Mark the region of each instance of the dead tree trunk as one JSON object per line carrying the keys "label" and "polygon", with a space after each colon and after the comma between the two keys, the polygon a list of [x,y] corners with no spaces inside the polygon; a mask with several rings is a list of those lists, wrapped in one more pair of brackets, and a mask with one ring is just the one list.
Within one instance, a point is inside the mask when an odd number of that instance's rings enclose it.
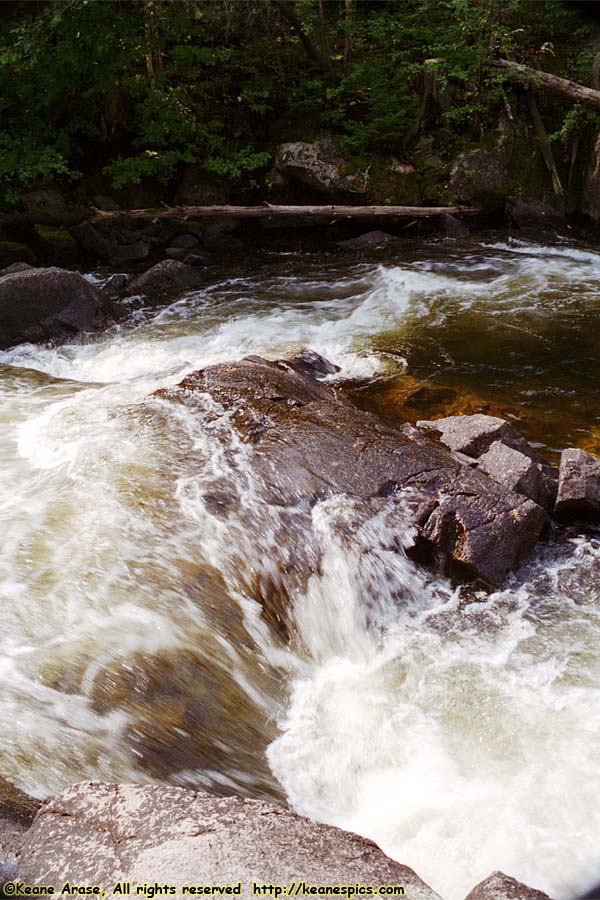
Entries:
{"label": "dead tree trunk", "polygon": [[455,206],[442,207],[406,206],[352,206],[336,205],[314,206],[279,206],[266,203],[261,206],[180,206],[159,209],[146,209],[107,211],[94,210],[88,220],[92,222],[104,220],[125,219],[144,219],[148,220],[175,219],[181,220],[220,217],[228,217],[236,219],[259,218],[300,218],[311,217],[335,219],[345,218],[409,217],[413,218],[433,217],[445,214],[457,215],[474,215],[480,212],[480,208]]}
{"label": "dead tree trunk", "polygon": [[504,59],[499,59],[492,62],[493,67],[505,70],[508,76],[513,80],[525,85],[550,92],[576,103],[581,103],[600,110],[600,91],[585,86],[575,82]]}

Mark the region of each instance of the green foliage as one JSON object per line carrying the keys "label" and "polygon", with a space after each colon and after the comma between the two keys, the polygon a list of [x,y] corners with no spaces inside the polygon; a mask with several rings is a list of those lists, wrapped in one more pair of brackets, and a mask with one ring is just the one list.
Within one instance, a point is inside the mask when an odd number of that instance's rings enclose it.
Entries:
{"label": "green foliage", "polygon": [[[85,172],[103,170],[118,188],[149,178],[167,184],[190,162],[240,187],[252,187],[269,162],[272,145],[279,140],[309,138],[329,129],[341,137],[351,155],[368,160],[376,153],[405,154],[426,134],[446,158],[458,142],[478,140],[493,129],[506,100],[502,74],[488,65],[493,56],[510,53],[523,62],[589,82],[599,60],[591,27],[556,0],[354,0],[350,24],[342,0],[181,0],[172,3],[155,0],[49,0],[35,3],[9,3],[0,8],[0,194],[12,201],[30,184],[78,179]],[[552,137],[566,141],[593,122],[589,114],[574,108]]]}

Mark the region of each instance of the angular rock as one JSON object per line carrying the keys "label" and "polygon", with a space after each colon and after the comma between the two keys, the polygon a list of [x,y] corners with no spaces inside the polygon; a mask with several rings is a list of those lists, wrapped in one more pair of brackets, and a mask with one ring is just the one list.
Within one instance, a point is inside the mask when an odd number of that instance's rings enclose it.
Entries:
{"label": "angular rock", "polygon": [[450,174],[449,189],[450,195],[458,201],[469,203],[489,201],[491,195],[503,193],[509,174],[509,160],[505,152],[492,152],[486,149],[476,148],[459,153],[453,163]]}
{"label": "angular rock", "polygon": [[209,265],[211,262],[211,258],[206,254],[194,252],[184,256],[183,261],[185,265],[197,267],[203,267]]}
{"label": "angular rock", "polygon": [[25,271],[31,270],[36,267],[26,262],[15,262],[5,267],[0,270],[0,277],[7,275]]}
{"label": "angular rock", "polygon": [[564,212],[556,209],[541,201],[533,199],[525,200],[520,197],[509,210],[511,222],[521,229],[533,228],[538,229],[545,229],[550,228],[554,230],[564,224]]}
{"label": "angular rock", "polygon": [[440,223],[446,237],[450,239],[459,239],[468,236],[470,233],[469,229],[458,219],[450,214],[446,213],[440,216]]}
{"label": "angular rock", "polygon": [[87,281],[78,273],[51,267],[25,270],[6,275],[0,275],[0,348],[6,348],[25,341],[37,341],[64,336],[70,333],[92,329],[103,310],[103,297],[99,290]]}
{"label": "angular rock", "polygon": [[91,782],[73,786],[43,807],[25,838],[18,866],[18,878],[30,884],[54,884],[60,887],[66,881],[99,885],[109,893],[116,882],[173,884],[179,888],[187,884],[242,884],[243,896],[248,896],[254,881],[263,884],[286,884],[303,881],[309,884],[395,884],[404,886],[407,900],[440,900],[437,895],[409,868],[389,859],[372,841],[330,826],[319,824],[264,802],[233,797],[220,798],[175,787],[148,785],[120,785]]}
{"label": "angular rock", "polygon": [[339,246],[345,248],[358,250],[367,248],[386,247],[397,239],[392,235],[380,230],[374,230],[361,235],[355,238],[339,242]]}
{"label": "angular rock", "polygon": [[433,420],[417,421],[417,427],[423,430],[439,434],[440,441],[453,450],[477,458],[488,450],[494,442],[498,441],[507,446],[517,450],[536,461],[543,462],[543,460],[527,442],[514,426],[498,417],[481,414],[463,416],[451,416]]}
{"label": "angular rock", "polygon": [[186,233],[175,236],[170,242],[170,246],[191,250],[199,246],[199,239],[192,234],[184,234]]}
{"label": "angular rock", "polygon": [[474,887],[464,900],[550,900],[549,896],[544,892],[527,886],[513,878],[497,870],[483,881]]}
{"label": "angular rock", "polygon": [[113,219],[106,219],[97,221],[86,221],[71,229],[71,233],[85,252],[92,258],[97,258],[113,266],[117,266],[123,263],[137,261],[147,258],[151,251],[167,244],[180,228],[175,221],[163,220],[152,222],[145,222],[141,220]]}
{"label": "angular rock", "polygon": [[[552,466],[533,448],[513,425],[498,417],[479,414],[461,416],[453,416],[417,423],[418,428],[438,435],[441,442],[454,451],[455,458],[468,457],[477,461],[478,468],[510,490],[514,490],[529,497],[549,511],[553,509],[557,488],[557,470]],[[470,464],[461,459],[464,464]]]}
{"label": "angular rock", "polygon": [[132,280],[127,287],[130,294],[162,294],[167,292],[198,287],[206,281],[198,269],[176,260],[163,260]]}
{"label": "angular rock", "polygon": [[487,452],[479,457],[478,468],[496,481],[504,485],[509,489],[525,495],[543,506],[543,488],[541,467],[524,454],[496,440]]}
{"label": "angular rock", "polygon": [[36,225],[35,229],[41,250],[42,259],[49,264],[67,267],[81,263],[81,252],[79,246],[71,234],[68,228],[63,227],[59,228],[40,225]]}
{"label": "angular rock", "polygon": [[557,497],[554,513],[555,517],[563,521],[585,520],[600,521],[600,459],[582,450],[571,448],[562,451],[560,465]]}
{"label": "angular rock", "polygon": [[367,193],[368,177],[363,173],[352,175],[342,174],[346,163],[334,141],[323,140],[312,142],[294,142],[278,145],[275,156],[275,166],[278,171],[319,192]]}
{"label": "angular rock", "polygon": [[[409,497],[418,536],[408,552],[417,558],[462,578],[478,578],[491,585],[500,585],[508,573],[528,558],[545,524],[546,514],[536,503],[497,484],[482,473],[461,465],[448,451],[423,437],[408,436],[371,413],[362,411],[291,361],[272,362],[254,356],[240,362],[209,367],[186,377],[177,387],[156,393],[160,398],[195,405],[197,395],[208,393],[230,414],[230,420],[245,441],[255,446],[252,462],[259,490],[267,502],[286,509],[309,511],[316,501],[338,493],[363,503],[366,512],[378,498],[397,498],[400,505]],[[397,506],[398,529],[404,528],[404,515]]]}
{"label": "angular rock", "polygon": [[317,379],[322,379],[329,375],[337,374],[340,370],[340,367],[334,364],[316,352],[307,348],[301,351],[290,358],[289,363],[297,370],[305,373]]}

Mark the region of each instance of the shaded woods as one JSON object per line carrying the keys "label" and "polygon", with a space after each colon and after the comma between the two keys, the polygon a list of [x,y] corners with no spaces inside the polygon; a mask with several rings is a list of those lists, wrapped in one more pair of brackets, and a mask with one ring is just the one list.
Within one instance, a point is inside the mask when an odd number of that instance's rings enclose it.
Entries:
{"label": "shaded woods", "polygon": [[[599,37],[597,24],[581,17],[575,5],[524,0],[281,0],[185,0],[177,2],[134,1],[3,2],[0,14],[0,192],[5,204],[14,204],[30,188],[51,183],[100,193],[149,182],[161,185],[162,197],[173,199],[186,166],[196,165],[210,185],[206,202],[224,202],[269,196],[274,148],[283,141],[313,141],[327,134],[335,137],[351,173],[366,172],[376,183],[383,159],[414,165],[429,182],[420,201],[443,202],[440,172],[426,172],[448,164],[465,147],[487,145],[500,117],[532,123],[526,88],[511,81],[510,73],[492,64],[502,57],[593,87],[597,81]],[[540,92],[538,103],[553,164],[568,166],[585,141],[592,142],[598,115],[593,109]]]}

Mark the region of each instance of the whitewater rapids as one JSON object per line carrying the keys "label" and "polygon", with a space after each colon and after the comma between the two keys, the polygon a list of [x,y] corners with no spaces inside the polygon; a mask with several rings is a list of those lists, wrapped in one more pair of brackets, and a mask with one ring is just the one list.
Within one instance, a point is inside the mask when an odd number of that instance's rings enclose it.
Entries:
{"label": "whitewater rapids", "polygon": [[[600,255],[593,248],[498,241],[455,248],[420,247],[401,259],[354,264],[318,257],[277,256],[235,272],[159,311],[136,304],[130,321],[99,336],[78,339],[58,348],[27,345],[0,354],[0,718],[0,773],[29,792],[44,797],[82,779],[161,781],[243,794],[285,798],[297,812],[371,837],[391,856],[412,868],[446,900],[458,900],[495,868],[564,900],[600,877],[600,536],[592,533],[549,542],[501,593],[470,598],[393,552],[384,513],[342,541],[336,522],[352,520],[352,501],[335,496],[314,506],[311,541],[321,563],[303,590],[295,582],[278,530],[278,512],[256,498],[249,453],[207,398],[205,416],[152,399],[154,390],[175,384],[193,370],[253,353],[274,357],[308,346],[339,364],[341,385],[401,383],[404,373],[426,379],[446,377],[532,410],[549,453],[570,443],[591,446],[600,434],[599,391]],[[203,501],[207,488],[224,479],[231,480],[258,527],[251,535],[234,514],[222,515]],[[292,607],[289,640],[260,615],[264,581],[278,585]],[[200,737],[183,756],[177,730],[192,709]]]}

